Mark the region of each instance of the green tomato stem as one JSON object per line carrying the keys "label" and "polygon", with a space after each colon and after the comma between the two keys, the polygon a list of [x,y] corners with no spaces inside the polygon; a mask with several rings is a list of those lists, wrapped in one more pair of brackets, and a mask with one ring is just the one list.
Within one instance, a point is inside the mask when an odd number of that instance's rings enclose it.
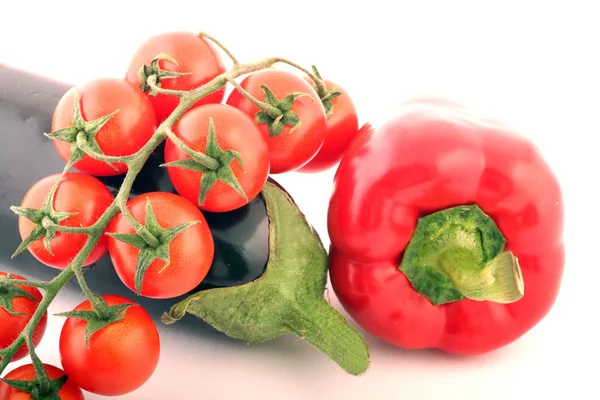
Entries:
{"label": "green tomato stem", "polygon": [[234,65],[238,65],[240,64],[237,58],[233,55],[229,49],[216,39],[212,36],[204,32],[199,32],[198,35],[199,36],[203,37],[209,40],[219,47],[222,51],[226,53],[229,58],[230,58]]}
{"label": "green tomato stem", "polygon": [[74,234],[91,234],[91,227],[78,227],[64,226],[55,223],[46,217],[42,222],[43,227],[47,229],[53,230],[58,232]]}
{"label": "green tomato stem", "polygon": [[[36,373],[36,379],[40,386],[43,392],[47,392],[51,385],[51,381],[47,373],[41,360],[34,350],[33,352],[30,352],[30,356]],[[31,336],[25,336],[25,342],[29,349],[34,347],[34,345]]]}
{"label": "green tomato stem", "polygon": [[31,281],[27,280],[18,280],[9,278],[5,278],[5,282],[8,284],[22,285],[23,286],[34,287],[40,289],[45,290],[49,287],[50,283],[48,282]]}
{"label": "green tomato stem", "polygon": [[[51,303],[63,287],[70,281],[74,274],[70,268],[66,268],[52,280],[48,284],[46,292],[29,322],[20,334],[10,346],[4,349],[1,354],[2,358],[0,361],[0,374],[2,374],[14,355],[21,347],[25,342],[27,337],[32,338],[33,333]],[[30,353],[35,353],[35,349],[30,345],[28,349]],[[18,284],[23,284],[20,280]]]}
{"label": "green tomato stem", "polygon": [[78,282],[84,294],[89,300],[92,306],[97,313],[101,316],[107,316],[109,313],[108,305],[105,302],[100,296],[96,296],[90,289],[84,277],[83,272],[83,267],[73,266],[74,272]]}
{"label": "green tomato stem", "polygon": [[291,66],[297,69],[305,74],[314,82],[318,96],[322,99],[325,95],[327,90],[324,82],[321,78],[317,76],[312,72],[298,64],[292,61],[282,58],[278,58],[278,62],[286,64]]}
{"label": "green tomato stem", "polygon": [[207,168],[214,171],[218,169],[221,165],[216,159],[204,153],[195,151],[191,149],[180,140],[170,128],[165,128],[165,132],[167,133],[168,139],[172,141],[179,149],[183,151],[191,157],[197,162]]}
{"label": "green tomato stem", "polygon": [[122,197],[121,200],[118,205],[118,206],[122,213],[128,221],[134,228],[136,232],[141,236],[148,245],[155,248],[159,246],[160,242],[146,227],[135,219],[127,207],[126,201]]}
{"label": "green tomato stem", "polygon": [[187,92],[187,91],[167,89],[161,88],[163,87],[158,86],[157,81],[157,77],[156,75],[152,75],[148,77],[147,81],[147,85],[154,91],[158,93],[180,97],[184,96]]}
{"label": "green tomato stem", "polygon": [[133,158],[133,155],[127,156],[108,156],[94,151],[86,142],[81,145],[77,144],[81,149],[85,153],[89,156],[97,160],[103,161],[107,163],[112,163],[117,162],[126,163]]}
{"label": "green tomato stem", "polygon": [[253,96],[242,87],[238,82],[233,79],[228,81],[234,86],[236,90],[252,103],[271,117],[276,118],[282,116],[282,112],[276,107],[265,102],[262,102]]}

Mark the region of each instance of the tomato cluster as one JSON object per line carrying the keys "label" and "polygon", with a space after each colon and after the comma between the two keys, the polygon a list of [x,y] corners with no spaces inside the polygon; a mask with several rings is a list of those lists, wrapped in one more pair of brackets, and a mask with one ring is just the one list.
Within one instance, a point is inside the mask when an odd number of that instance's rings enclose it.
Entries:
{"label": "tomato cluster", "polygon": [[[148,39],[133,56],[124,79],[100,78],[71,89],[59,101],[53,115],[51,135],[57,152],[67,164],[64,173],[51,175],[34,184],[23,199],[19,216],[19,232],[32,255],[43,264],[64,271],[87,244],[87,235],[75,229],[91,227],[111,209],[119,208],[83,264],[89,266],[108,254],[122,283],[139,295],[152,298],[173,298],[190,292],[206,278],[214,261],[215,244],[204,213],[232,212],[252,202],[260,193],[270,174],[294,171],[315,172],[329,168],[339,161],[358,128],[356,112],[348,94],[331,81],[325,81],[326,88],[339,90],[331,100],[325,100],[317,85],[307,77],[274,67],[247,74],[226,99],[224,86],[191,105],[166,134],[166,145],[158,148],[165,161],[164,167],[176,193],[156,192],[138,194],[126,200],[125,206],[102,182],[101,177],[124,176],[135,163],[135,154],[147,146],[184,97],[157,92],[156,88],[182,93],[193,90],[212,81],[225,72],[225,67],[217,48],[201,35],[185,32],[169,32]],[[103,295],[102,300],[107,307],[121,307],[118,319],[87,332],[92,320],[68,315],[59,338],[62,369],[45,365],[49,379],[68,378],[57,392],[61,399],[83,399],[82,389],[104,395],[121,395],[135,390],[150,378],[159,362],[160,346],[158,330],[148,313],[132,300],[113,295]],[[11,301],[0,303],[0,349],[8,347],[31,319],[43,295],[34,287],[12,285],[18,292]],[[35,378],[33,364],[11,371],[5,378],[30,381]],[[0,398],[7,400],[21,398],[23,392],[5,382],[0,382]],[[45,331],[46,314],[37,325],[32,344],[37,345]],[[99,312],[87,299],[72,311],[83,313]],[[73,231],[48,230],[52,224],[73,228]],[[24,346],[16,354],[13,361],[25,356],[28,349]]]}

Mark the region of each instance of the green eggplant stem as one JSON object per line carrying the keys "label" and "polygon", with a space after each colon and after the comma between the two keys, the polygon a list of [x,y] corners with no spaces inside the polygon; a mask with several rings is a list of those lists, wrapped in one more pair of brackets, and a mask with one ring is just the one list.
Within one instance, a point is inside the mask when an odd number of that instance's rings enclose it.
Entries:
{"label": "green eggplant stem", "polygon": [[369,354],[367,344],[359,332],[349,325],[343,316],[325,301],[324,294],[327,279],[328,255],[317,233],[309,224],[294,202],[285,191],[272,182],[267,182],[261,194],[265,201],[269,225],[269,258],[264,274],[259,278],[247,284],[233,287],[211,289],[199,291],[173,306],[171,310],[163,315],[163,322],[170,324],[181,318],[187,313],[197,316],[227,335],[251,343],[270,340],[286,332],[293,333],[305,339],[333,360],[348,373],[356,375],[363,373],[369,366]]}

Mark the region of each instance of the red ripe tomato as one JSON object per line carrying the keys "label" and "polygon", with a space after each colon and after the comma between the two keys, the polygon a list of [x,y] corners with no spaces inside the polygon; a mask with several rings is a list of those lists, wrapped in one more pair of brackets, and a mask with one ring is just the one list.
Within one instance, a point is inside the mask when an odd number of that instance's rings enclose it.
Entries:
{"label": "red ripe tomato", "polygon": [[[214,252],[214,245],[211,232],[202,213],[193,203],[178,195],[170,193],[156,192],[141,195],[130,200],[127,206],[134,218],[143,225],[146,217],[146,202],[149,200],[159,225],[166,229],[190,222],[199,221],[193,225],[188,227],[175,237],[170,244],[169,251],[170,261],[169,266],[165,268],[165,261],[158,259],[153,262],[146,271],[140,293],[144,296],[154,298],[170,298],[182,295],[193,289],[204,279],[212,263]],[[112,261],[118,275],[127,287],[135,291],[135,275],[138,257],[140,250],[133,246],[109,236],[109,250]],[[107,230],[112,233],[134,234],[135,230],[124,215],[120,214],[114,218]]]}
{"label": "red ripe tomato", "polygon": [[[77,88],[81,112],[84,120],[88,122],[110,114],[118,110],[106,123],[95,136],[98,146],[106,156],[124,156],[133,154],[143,147],[153,135],[156,129],[155,115],[150,101],[134,86],[122,79],[108,78],[100,78],[88,82]],[[116,170],[106,163],[85,155],[83,159],[74,164],[74,168],[82,172],[98,176],[112,176],[121,174],[127,171],[127,166],[123,163],[114,163]],[[54,112],[52,123],[52,132],[73,126],[73,111],[75,87],[64,95],[59,102]],[[71,150],[71,143],[59,140],[54,140],[55,147],[62,158],[66,161],[70,160]]]}
{"label": "red ripe tomato", "polygon": [[[78,227],[85,227],[94,224],[111,204],[114,198],[110,191],[96,178],[84,174],[71,172],[65,174],[55,193],[53,205],[55,211],[74,213],[70,217],[60,222],[61,226]],[[28,249],[34,257],[45,265],[59,269],[64,269],[79,252],[87,240],[87,235],[57,232],[55,237],[51,242],[52,255],[45,249],[42,238],[32,243]],[[31,187],[22,200],[21,207],[39,209],[43,204],[45,198],[51,189],[61,178],[61,174],[55,174],[40,180]],[[108,250],[107,237],[102,237],[85,261],[84,267],[96,262],[106,254]],[[36,225],[27,218],[19,216],[18,221],[20,235],[23,240],[30,234]]]}
{"label": "red ripe tomato", "polygon": [[[9,380],[28,381],[34,381],[36,374],[33,364],[25,364],[13,370],[3,378]],[[78,387],[68,378],[57,394],[61,400],[84,400],[84,396],[82,390]],[[32,400],[30,394],[19,390],[5,383],[0,381],[0,399],[5,400]],[[44,363],[44,367],[49,378],[54,380],[59,378],[66,374],[60,368]]]}
{"label": "red ripe tomato", "polygon": [[[318,95],[310,84],[300,76],[284,70],[268,69],[252,73],[241,82],[242,88],[260,101],[264,101],[265,95],[261,86],[266,85],[279,101],[293,93],[300,92],[307,93],[308,96],[297,97],[291,109],[300,119],[301,126],[292,132],[292,126],[285,126],[281,134],[275,137],[270,137],[267,124],[258,125],[269,144],[270,156],[270,173],[281,173],[296,170],[304,165],[312,159],[322,146],[326,133],[326,113]],[[243,111],[254,119],[259,108],[234,89],[227,99],[227,103]]]}
{"label": "red ripe tomato", "polygon": [[[12,299],[12,311],[20,315],[13,315],[0,306],[0,349],[8,347],[20,334],[31,319],[36,310],[38,305],[43,296],[37,288],[19,285],[19,287],[35,297],[38,301],[34,301],[32,298],[17,296]],[[37,346],[43,337],[47,323],[47,313],[44,313],[35,330],[32,337],[34,346]],[[12,359],[13,362],[23,358],[28,354],[27,346],[23,345],[15,354]],[[9,274],[12,279],[25,280],[20,275]],[[7,272],[0,272],[0,276],[7,276]],[[0,296],[3,295],[1,286],[0,288]]]}
{"label": "red ripe tomato", "polygon": [[[166,60],[160,60],[158,64],[160,69],[177,72],[189,73],[189,75],[160,80],[160,86],[165,89],[189,91],[206,83],[225,71],[225,67],[219,54],[207,40],[191,32],[168,32],[151,37],[138,48],[129,65],[126,75],[128,81],[139,87],[141,82],[138,72],[141,67],[151,64],[152,60],[159,54],[164,53],[172,57],[177,61],[178,65]],[[169,116],[179,103],[179,98],[171,95],[158,94],[154,96],[148,95],[156,112],[157,122],[161,122]],[[212,103],[220,103],[224,96],[225,90],[221,89],[196,102],[194,106]]]}
{"label": "red ripe tomato", "polygon": [[327,120],[327,132],[323,145],[315,157],[307,164],[300,169],[299,172],[313,173],[323,171],[332,167],[339,162],[351,142],[355,137],[359,129],[359,125],[356,108],[351,98],[345,90],[333,82],[328,80],[324,80],[327,90],[336,87],[340,90],[341,95],[332,100],[333,106],[333,112]]}
{"label": "red ripe tomato", "polygon": [[[217,181],[209,191],[207,196],[200,208],[204,210],[215,212],[224,212],[239,208],[256,197],[262,189],[268,177],[270,168],[269,159],[269,147],[263,135],[250,117],[236,108],[222,104],[201,106],[192,110],[183,115],[174,128],[174,132],[190,149],[201,152],[205,152],[211,118],[213,122],[217,141],[221,150],[233,150],[240,153],[244,170],[235,159],[229,164],[247,198],[242,197],[233,187],[221,181]],[[171,181],[178,193],[190,200],[195,204],[199,203],[200,184],[203,173],[178,167],[167,167]],[[165,162],[169,162],[191,158],[187,154],[178,148],[172,141],[168,140],[165,146]]]}
{"label": "red ripe tomato", "polygon": [[[158,363],[160,352],[160,338],[156,327],[150,316],[142,307],[126,298],[115,295],[102,295],[108,306],[119,304],[134,304],[127,308],[123,319],[108,325],[94,333],[90,338],[88,347],[85,338],[86,321],[79,318],[67,318],[61,332],[59,347],[62,365],[69,378],[78,386],[87,391],[105,396],[116,396],[125,394],[135,390],[141,386],[152,376]],[[76,310],[93,310],[88,299],[74,309]]]}

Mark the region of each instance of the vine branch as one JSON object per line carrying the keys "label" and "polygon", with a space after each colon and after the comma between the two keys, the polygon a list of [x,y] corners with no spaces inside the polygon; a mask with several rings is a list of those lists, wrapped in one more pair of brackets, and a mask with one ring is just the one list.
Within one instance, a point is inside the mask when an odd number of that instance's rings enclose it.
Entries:
{"label": "vine branch", "polygon": [[[74,234],[87,234],[88,238],[80,251],[67,267],[48,282],[38,282],[7,279],[9,283],[39,288],[46,292],[26,326],[17,338],[7,347],[0,350],[0,376],[10,362],[14,355],[23,344],[27,344],[38,377],[43,382],[50,382],[46,372],[34,349],[32,336],[42,317],[47,311],[50,304],[71,279],[75,276],[85,295],[90,301],[95,311],[101,315],[108,307],[102,298],[94,294],[88,286],[83,273],[83,265],[104,233],[109,222],[121,211],[139,234],[149,233],[143,238],[150,243],[158,240],[141,224],[135,220],[127,208],[127,204],[134,181],[148,159],[157,147],[167,138],[174,141],[178,140],[172,131],[174,125],[183,114],[199,100],[221,89],[229,82],[243,94],[247,94],[235,80],[240,76],[269,68],[279,62],[290,65],[305,73],[314,80],[318,88],[325,89],[322,80],[301,66],[283,58],[272,57],[252,62],[241,64],[226,47],[211,36],[202,32],[198,35],[211,41],[218,46],[230,57],[234,64],[231,70],[217,76],[205,84],[190,91],[169,90],[159,87],[155,76],[150,76],[147,83],[154,92],[180,97],[180,102],[167,119],[162,122],[148,142],[135,154],[119,157],[101,154],[88,146],[83,146],[90,157],[109,163],[127,163],[128,169],[118,193],[111,204],[94,224],[88,227],[69,227],[54,223],[48,223],[46,227],[58,232]],[[261,102],[260,109],[280,114],[282,111]],[[215,159],[206,160],[210,167]]]}

